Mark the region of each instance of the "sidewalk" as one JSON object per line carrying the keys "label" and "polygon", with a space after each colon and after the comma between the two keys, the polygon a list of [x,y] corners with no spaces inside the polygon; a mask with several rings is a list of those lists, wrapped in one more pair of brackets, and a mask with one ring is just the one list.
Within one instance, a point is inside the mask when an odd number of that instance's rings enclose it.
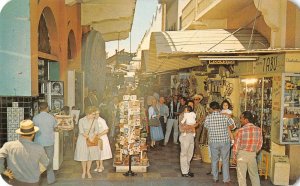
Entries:
{"label": "sidewalk", "polygon": [[[203,185],[207,186],[214,185],[224,185],[222,182],[222,174],[219,179],[221,182],[217,183],[213,183],[212,176],[207,176],[206,173],[210,171],[210,164],[204,163],[200,163],[200,161],[191,161],[191,171],[196,175],[192,178],[185,178],[181,176],[179,161],[179,153],[180,145],[169,144],[164,147],[160,147],[160,150],[150,151],[148,154],[150,158],[150,165],[147,173],[137,173],[137,175],[132,177],[127,177],[122,174],[124,173],[116,173],[115,169],[112,165],[112,160],[105,160],[105,170],[101,173],[96,173],[91,171],[93,178],[91,179],[82,179],[81,176],[82,171],[81,167],[81,163],[73,160],[73,153],[68,149],[65,156],[60,170],[56,171],[57,182],[53,185],[69,186],[82,185],[120,186],[120,185],[125,186],[164,186],[196,186]],[[238,185],[236,175],[235,169],[230,169],[232,185]],[[268,180],[261,179],[261,186],[269,186],[273,184]],[[46,179],[46,175],[42,174],[42,185],[48,185]],[[91,170],[94,170],[95,166],[95,162],[93,162]],[[250,185],[250,180],[248,180]]]}

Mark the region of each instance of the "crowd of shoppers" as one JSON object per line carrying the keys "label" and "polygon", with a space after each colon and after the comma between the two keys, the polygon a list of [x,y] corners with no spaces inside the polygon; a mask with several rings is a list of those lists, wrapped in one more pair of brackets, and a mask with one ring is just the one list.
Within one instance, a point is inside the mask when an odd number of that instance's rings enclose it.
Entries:
{"label": "crowd of shoppers", "polygon": [[[157,94],[149,99],[151,103],[148,108],[148,119],[155,118],[159,118],[160,125],[156,126],[150,126],[150,150],[157,150],[159,141],[161,146],[167,146],[173,129],[172,141],[176,145],[180,142],[180,163],[181,173],[183,177],[195,177],[190,168],[190,164],[192,160],[201,160],[201,156],[199,145],[206,130],[211,159],[211,172],[214,182],[218,182],[219,178],[218,161],[222,161],[222,165],[223,183],[230,183],[229,164],[231,144],[233,146],[233,163],[237,164],[237,172],[239,185],[246,185],[246,172],[249,171],[251,181],[253,185],[260,185],[256,160],[256,153],[260,151],[262,144],[262,133],[261,129],[253,124],[253,114],[249,111],[243,112],[240,118],[242,127],[238,129],[234,140],[231,130],[236,128],[232,115],[231,106],[229,101],[225,100],[220,104],[214,101],[210,102],[208,107],[201,102],[204,97],[202,94],[197,94],[188,99],[179,95],[175,95],[168,97],[159,97]],[[16,132],[20,135],[20,139],[16,141],[6,143],[0,150],[0,172],[9,177],[15,185],[39,184],[40,172],[36,170],[29,173],[22,169],[28,170],[36,168],[40,164],[46,167],[48,185],[56,182],[53,170],[54,140],[54,133],[57,129],[57,122],[53,116],[49,113],[48,104],[44,102],[39,105],[40,113],[31,120],[25,120],[20,123],[20,128]],[[109,128],[105,120],[99,116],[100,112],[99,107],[93,106],[88,106],[85,110],[85,116],[80,119],[78,126],[79,130],[74,155],[74,160],[81,162],[82,170],[82,178],[92,178],[90,171],[93,161],[96,162],[95,172],[102,172],[104,168],[103,160],[112,159],[112,153],[108,136],[109,132]],[[99,138],[98,145],[92,146],[87,145],[87,138],[91,141]],[[27,157],[29,161],[21,163],[23,157]],[[32,154],[28,149],[32,149],[36,153]],[[7,166],[3,166],[6,158]]]}

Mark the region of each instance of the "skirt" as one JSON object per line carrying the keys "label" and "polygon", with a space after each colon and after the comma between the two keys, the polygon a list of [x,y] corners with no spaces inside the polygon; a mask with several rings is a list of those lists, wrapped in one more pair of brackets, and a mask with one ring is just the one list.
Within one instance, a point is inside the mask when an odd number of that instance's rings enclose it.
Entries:
{"label": "skirt", "polygon": [[165,138],[164,137],[163,131],[161,126],[156,127],[150,126],[150,132],[151,140],[155,141],[159,141]]}

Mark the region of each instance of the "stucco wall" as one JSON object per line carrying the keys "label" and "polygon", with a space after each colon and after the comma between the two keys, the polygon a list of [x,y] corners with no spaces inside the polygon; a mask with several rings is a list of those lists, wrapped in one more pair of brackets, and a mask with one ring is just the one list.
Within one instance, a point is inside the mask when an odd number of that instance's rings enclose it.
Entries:
{"label": "stucco wall", "polygon": [[[172,1],[171,3],[167,4],[167,13],[166,18],[167,16],[166,30],[178,30],[178,0],[174,0],[176,1]],[[175,29],[174,27],[175,25]]]}
{"label": "stucco wall", "polygon": [[31,96],[31,82],[30,55],[30,19],[29,0],[12,0],[7,3],[3,8],[0,14],[0,71],[0,96]]}
{"label": "stucco wall", "polygon": [[[60,80],[65,81],[65,101],[67,94],[67,70],[71,70],[73,69],[80,70],[81,66],[81,38],[82,40],[80,17],[81,13],[80,8],[80,4],[75,4],[71,6],[65,5],[64,1],[59,0],[42,0],[38,1],[34,0],[31,0],[31,42],[32,40],[31,46],[32,50],[31,52],[32,76],[32,88],[33,86],[32,94],[37,96],[38,92],[38,83],[37,74],[38,70],[37,61],[39,55],[38,50],[38,26],[41,14],[45,8],[49,9],[53,15],[53,21],[48,23],[47,27],[53,34],[51,38],[51,55],[55,57],[59,63],[60,69]],[[68,61],[68,36],[71,30],[74,32],[75,39],[76,55],[74,59]]]}

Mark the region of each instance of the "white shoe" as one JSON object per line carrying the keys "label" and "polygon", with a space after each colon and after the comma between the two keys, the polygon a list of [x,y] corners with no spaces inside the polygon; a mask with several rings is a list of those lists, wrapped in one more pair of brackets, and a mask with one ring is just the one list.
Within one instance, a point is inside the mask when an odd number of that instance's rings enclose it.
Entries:
{"label": "white shoe", "polygon": [[96,169],[94,169],[95,172],[99,172],[98,171],[97,167]]}
{"label": "white shoe", "polygon": [[100,173],[104,170],[100,168],[99,170],[98,168],[98,173]]}
{"label": "white shoe", "polygon": [[99,168],[102,169],[103,172],[104,168],[103,166],[102,166]]}

